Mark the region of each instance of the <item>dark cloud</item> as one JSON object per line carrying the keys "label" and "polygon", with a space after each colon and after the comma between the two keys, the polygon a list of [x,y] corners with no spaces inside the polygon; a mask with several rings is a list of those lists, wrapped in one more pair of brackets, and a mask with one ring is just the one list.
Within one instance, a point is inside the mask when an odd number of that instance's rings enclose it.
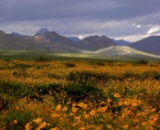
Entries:
{"label": "dark cloud", "polygon": [[[66,35],[78,35],[95,34],[93,33],[100,34],[104,34],[117,37],[118,36],[128,35],[145,34],[150,29],[149,25],[156,26],[160,24],[160,7],[159,9],[160,1],[158,0],[79,0],[81,1],[75,0],[28,0],[24,1],[20,0],[0,0],[0,29],[3,29],[7,31],[12,30],[16,30],[25,33],[33,34],[35,30],[36,30],[40,27],[44,26]],[[30,32],[25,30],[27,26]],[[142,25],[141,27],[137,28],[137,25]],[[24,24],[27,24],[25,28]],[[132,25],[135,24],[135,26]]]}

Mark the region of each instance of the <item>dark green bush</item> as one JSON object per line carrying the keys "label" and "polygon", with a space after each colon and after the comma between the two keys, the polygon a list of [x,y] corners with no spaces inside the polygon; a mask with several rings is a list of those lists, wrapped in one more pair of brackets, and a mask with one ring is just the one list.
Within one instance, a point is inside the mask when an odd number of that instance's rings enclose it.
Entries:
{"label": "dark green bush", "polygon": [[[26,110],[20,110],[18,111],[9,111],[2,120],[6,127],[6,130],[23,130],[25,129],[25,125],[29,122],[33,120],[33,116],[31,112]],[[18,122],[13,122],[16,121]]]}
{"label": "dark green bush", "polygon": [[109,76],[106,74],[105,74],[101,73],[103,74],[94,73],[86,71],[81,71],[83,72],[73,72],[69,73],[68,77],[67,78],[68,80],[81,83],[82,82],[86,82],[93,83],[97,81],[101,81],[99,80],[104,81],[106,82],[108,80]]}
{"label": "dark green bush", "polygon": [[10,96],[6,95],[2,95],[1,93],[0,100],[0,112],[3,110],[8,110],[14,101],[14,98]]}
{"label": "dark green bush", "polygon": [[73,63],[65,63],[66,68],[67,67],[72,67],[70,68],[75,67],[77,66]]}
{"label": "dark green bush", "polygon": [[24,69],[20,71],[16,71],[11,74],[15,77],[30,77],[30,76],[25,69]]}
{"label": "dark green bush", "polygon": [[7,62],[11,61],[11,59],[9,58],[5,58],[4,61]]}
{"label": "dark green bush", "polygon": [[32,65],[26,64],[20,63],[22,64],[16,64],[15,63],[14,68],[19,68],[26,69],[24,68],[34,67]]}
{"label": "dark green bush", "polygon": [[0,81],[0,92],[9,96],[16,98],[16,99],[21,98],[22,98],[31,94],[32,90],[32,88],[30,88],[19,83],[15,83],[8,81]]}
{"label": "dark green bush", "polygon": [[160,78],[160,73],[156,71],[147,71],[143,73],[138,75],[137,78],[142,79],[153,78],[151,79],[159,80]]}
{"label": "dark green bush", "polygon": [[51,60],[47,57],[45,56],[41,56],[35,60],[38,62],[47,61],[49,61]]}
{"label": "dark green bush", "polygon": [[50,74],[46,75],[50,78],[53,78],[58,79],[62,78],[62,76],[55,74],[48,73]]}
{"label": "dark green bush", "polygon": [[148,60],[144,59],[141,59],[133,63],[135,64],[139,64],[143,65],[148,64]]}
{"label": "dark green bush", "polygon": [[63,89],[61,85],[62,84],[51,84],[47,85],[42,85],[36,86],[33,88],[33,92],[31,93],[36,93],[40,95],[38,96],[41,96],[49,94],[49,92],[53,92],[51,93],[55,92],[53,93],[57,92],[61,92],[62,88]]}
{"label": "dark green bush", "polygon": [[72,83],[74,84],[70,84],[64,88],[65,91],[68,98],[71,98],[72,101],[76,101],[77,102],[82,101],[86,99],[90,100],[94,100],[98,101],[104,99],[105,95],[104,92],[91,84],[87,83]]}
{"label": "dark green bush", "polygon": [[89,64],[94,65],[101,66],[105,66],[105,61],[103,60],[96,60],[92,61],[89,61]]}
{"label": "dark green bush", "polygon": [[42,85],[34,86],[34,89],[33,87],[29,95],[27,96],[29,96],[31,100],[42,101],[43,101],[43,96],[46,95],[54,96],[56,99],[56,94],[61,94],[59,93],[63,92],[63,88],[61,84],[51,84],[47,85]]}

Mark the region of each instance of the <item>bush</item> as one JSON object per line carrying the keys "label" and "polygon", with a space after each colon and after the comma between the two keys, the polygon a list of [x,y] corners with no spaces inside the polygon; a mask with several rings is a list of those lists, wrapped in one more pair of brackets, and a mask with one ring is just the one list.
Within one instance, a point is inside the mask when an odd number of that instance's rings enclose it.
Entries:
{"label": "bush", "polygon": [[148,64],[148,61],[144,59],[141,59],[137,61],[136,60],[135,64],[140,64],[145,65],[143,64]]}
{"label": "bush", "polygon": [[56,95],[61,93],[62,91],[63,93],[63,89],[61,84],[53,84],[55,83],[47,85],[42,85],[34,86],[34,89],[33,87],[29,95],[27,96],[29,96],[31,100],[42,101],[43,101],[43,97],[46,95],[54,96],[54,98],[57,98]]}
{"label": "bush", "polygon": [[67,67],[72,67],[70,68],[77,66],[73,63],[65,63],[66,68]]}
{"label": "bush", "polygon": [[1,93],[0,100],[0,112],[3,110],[8,110],[10,106],[11,106],[14,101],[14,98],[10,96],[6,95],[2,95]]}
{"label": "bush", "polygon": [[94,100],[98,101],[104,99],[105,95],[104,92],[91,84],[87,83],[83,83],[77,84],[79,83],[72,83],[74,84],[70,84],[64,88],[65,91],[69,99],[70,97],[72,101],[76,101],[77,102],[82,101],[86,99],[90,100]]}
{"label": "bush", "polygon": [[33,116],[31,112],[26,110],[21,110],[17,111],[9,111],[2,120],[5,126],[6,126],[6,130],[20,130],[24,129],[23,130],[25,129],[25,125],[29,122],[33,120]]}
{"label": "bush", "polygon": [[97,60],[93,61],[89,61],[89,64],[94,65],[101,66],[105,66],[105,61],[101,60]]}
{"label": "bush", "polygon": [[106,82],[109,77],[107,74],[102,74],[94,73],[86,71],[81,71],[83,72],[73,72],[69,73],[68,77],[67,78],[68,80],[77,82],[81,83],[82,82],[88,82],[90,83],[93,82],[91,83],[102,80]]}
{"label": "bush", "polygon": [[44,56],[41,56],[35,60],[38,62],[47,61],[51,61],[50,60],[49,58]]}
{"label": "bush", "polygon": [[15,68],[19,68],[26,69],[24,68],[34,67],[32,65],[26,64],[20,63],[22,64],[15,64],[14,66]]}
{"label": "bush", "polygon": [[0,89],[2,93],[7,94],[11,96],[22,96],[24,91],[21,89],[25,88],[20,84],[17,83],[13,83],[9,81],[0,81]]}
{"label": "bush", "polygon": [[147,71],[143,73],[136,77],[140,77],[138,78],[143,79],[151,78],[157,80],[159,80],[160,78],[160,73],[156,71]]}

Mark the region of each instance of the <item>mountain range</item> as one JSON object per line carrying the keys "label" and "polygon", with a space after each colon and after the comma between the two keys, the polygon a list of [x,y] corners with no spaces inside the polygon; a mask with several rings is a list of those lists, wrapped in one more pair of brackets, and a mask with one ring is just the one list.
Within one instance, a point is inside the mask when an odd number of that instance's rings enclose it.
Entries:
{"label": "mountain range", "polygon": [[[16,50],[17,51],[21,50],[32,51],[40,51],[56,53],[86,53],[94,55],[103,56],[117,55],[136,56],[144,56],[155,57],[160,54],[160,36],[153,36],[140,40],[136,42],[129,42],[122,39],[121,40],[117,40],[104,36],[90,36],[83,39],[82,40],[76,37],[66,37],[61,35],[54,31],[50,31],[46,28],[42,28],[33,36],[28,36],[22,35],[16,32],[12,32],[11,34],[6,34],[5,32],[1,31],[0,32],[0,51]],[[156,54],[156,55],[152,55],[152,54]]]}
{"label": "mountain range", "polygon": [[149,37],[148,37],[139,41],[133,43],[129,45],[130,47],[146,52],[160,55],[160,36],[151,36]]}

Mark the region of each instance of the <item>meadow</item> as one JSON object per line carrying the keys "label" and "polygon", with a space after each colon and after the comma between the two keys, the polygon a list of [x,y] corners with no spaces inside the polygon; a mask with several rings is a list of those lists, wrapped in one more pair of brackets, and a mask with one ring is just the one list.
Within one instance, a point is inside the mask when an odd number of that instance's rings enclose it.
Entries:
{"label": "meadow", "polygon": [[41,56],[38,60],[15,60],[5,59],[0,61],[0,130],[129,130],[156,130],[160,129],[160,63],[150,62],[143,60],[131,62],[124,62],[108,60],[96,60],[92,59],[88,60],[48,60]]}

